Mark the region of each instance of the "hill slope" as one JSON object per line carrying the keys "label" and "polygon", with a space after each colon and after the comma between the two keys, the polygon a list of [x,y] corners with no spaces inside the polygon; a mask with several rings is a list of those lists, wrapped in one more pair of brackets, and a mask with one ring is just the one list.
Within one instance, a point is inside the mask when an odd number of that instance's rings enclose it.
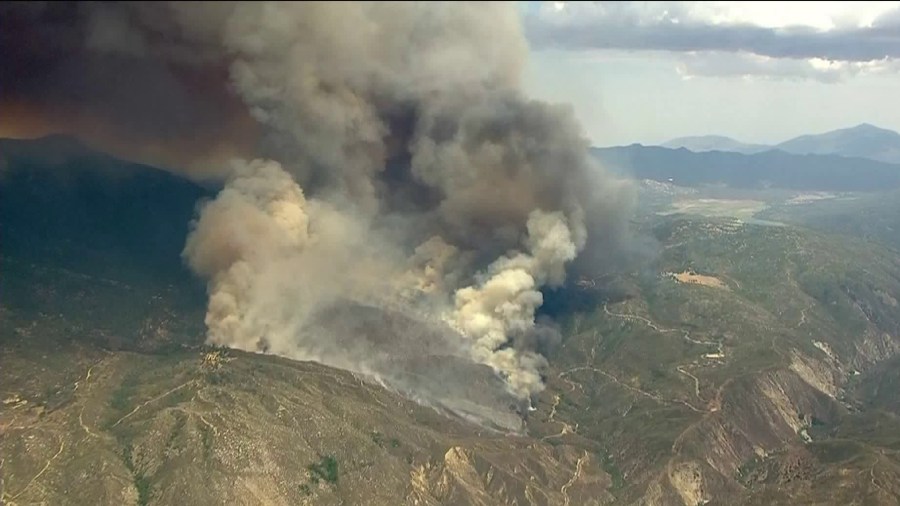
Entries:
{"label": "hill slope", "polygon": [[[22,248],[0,259],[0,456],[0,499],[5,503],[148,504],[633,504],[694,505],[702,503],[753,504],[895,504],[900,496],[900,431],[890,369],[900,351],[900,263],[895,252],[875,244],[798,228],[754,226],[731,219],[637,216],[636,227],[659,244],[656,258],[637,270],[595,279],[587,277],[545,294],[545,309],[561,327],[564,340],[551,357],[546,386],[520,435],[491,430],[443,410],[423,406],[363,377],[321,365],[203,347],[204,296],[189,276],[145,274],[153,268],[115,255],[127,250],[127,233],[109,235],[114,247],[86,251],[83,262],[63,263],[70,243],[17,242]],[[35,207],[28,219],[58,219],[45,207]],[[120,267],[101,270],[88,260],[100,257]],[[0,230],[17,236],[22,228],[9,228],[3,213]],[[164,265],[177,265],[177,257],[165,257]],[[58,253],[31,256],[28,249]]]}
{"label": "hill slope", "polygon": [[798,204],[792,203],[775,206],[760,213],[760,217],[811,228],[831,233],[844,235],[881,243],[900,251],[900,191],[891,191],[878,193],[817,200]]}
{"label": "hill slope", "polygon": [[[444,416],[346,372],[318,365],[234,352],[187,350],[151,355],[109,351],[61,340],[43,347],[3,346],[2,394],[7,403],[0,412],[3,502],[10,504],[48,503],[95,504],[521,504],[562,504],[571,500],[586,505],[589,498],[602,498],[608,479],[597,460],[572,447],[556,447],[525,437],[505,436]],[[27,320],[5,312],[16,323],[18,340],[62,335],[69,320]]]}
{"label": "hill slope", "polygon": [[179,258],[196,202],[201,198],[214,195],[213,191],[153,167],[121,161],[89,149],[74,139],[59,135],[33,140],[16,140],[0,139],[0,221],[4,234],[3,255],[51,262],[58,266],[85,269],[96,275],[123,273],[167,276],[173,280],[189,277]]}
{"label": "hill slope", "polygon": [[[893,504],[900,491],[894,484],[900,476],[900,461],[892,450],[900,425],[879,407],[860,411],[866,400],[857,397],[852,385],[859,379],[879,374],[876,365],[900,351],[900,311],[892,295],[900,290],[900,260],[883,248],[785,227],[752,226],[735,221],[676,217],[649,220],[647,224],[661,243],[660,257],[646,270],[609,280],[586,280],[579,284],[586,293],[594,292],[599,307],[582,309],[563,317],[566,339],[558,356],[552,358],[551,390],[540,410],[544,426],[531,417],[531,429],[568,444],[599,444],[608,457],[607,468],[616,479],[613,491],[621,503],[694,504],[727,498],[728,504],[845,504],[862,497],[874,504]],[[863,429],[875,420],[885,420],[877,431]],[[874,481],[853,478],[869,471],[879,478]]]}
{"label": "hill slope", "polygon": [[115,161],[74,144],[43,141],[4,144],[7,163],[0,184],[0,227],[4,240],[0,269],[0,448],[0,502],[7,504],[49,503],[100,504],[523,504],[590,503],[591,498],[603,499],[608,478],[595,458],[574,447],[555,447],[528,437],[487,429],[446,410],[420,405],[362,376],[320,365],[204,347],[205,294],[201,285],[181,266],[180,251],[195,202],[207,194],[205,189],[152,168]]}

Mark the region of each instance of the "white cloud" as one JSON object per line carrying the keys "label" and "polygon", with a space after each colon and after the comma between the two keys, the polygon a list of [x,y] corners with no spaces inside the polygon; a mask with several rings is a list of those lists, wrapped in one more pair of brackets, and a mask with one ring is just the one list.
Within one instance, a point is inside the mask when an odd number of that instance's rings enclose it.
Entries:
{"label": "white cloud", "polygon": [[538,49],[552,47],[575,51],[640,51],[675,53],[679,71],[683,77],[707,76],[738,77],[760,76],[779,79],[812,79],[824,82],[836,82],[859,74],[897,72],[900,56],[900,2],[777,2],[583,2],[585,3],[545,4],[524,14],[530,42]]}
{"label": "white cloud", "polygon": [[873,75],[899,72],[900,64],[897,60],[886,60],[867,62],[853,62],[828,60],[816,58],[801,59],[774,58],[748,53],[707,52],[688,52],[677,55],[676,71],[685,79],[700,77],[737,77],[747,79],[775,79],[779,80],[802,79],[810,79],[825,83],[836,83],[858,75]]}
{"label": "white cloud", "polygon": [[823,30],[869,27],[878,16],[900,7],[900,2],[861,1],[857,2],[835,1],[814,2],[798,1],[784,1],[775,3],[763,1],[746,1],[744,2],[691,2],[692,8],[698,19],[716,24],[748,24],[770,28],[783,28],[793,26],[805,26]]}
{"label": "white cloud", "polygon": [[871,27],[876,18],[900,8],[900,1],[860,1],[856,2],[838,1],[811,2],[801,1],[751,1],[735,2],[731,1],[685,2],[660,1],[656,2],[558,2],[540,4],[535,11],[546,23],[568,23],[575,21],[593,23],[613,20],[634,22],[643,26],[666,22],[677,24],[687,23],[721,25],[750,25],[766,28],[805,27],[823,30]]}

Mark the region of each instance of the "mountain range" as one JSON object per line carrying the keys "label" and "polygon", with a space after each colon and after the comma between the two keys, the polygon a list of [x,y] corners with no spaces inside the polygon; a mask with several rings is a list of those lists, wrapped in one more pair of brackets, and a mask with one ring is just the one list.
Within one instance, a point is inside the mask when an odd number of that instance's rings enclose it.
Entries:
{"label": "mountain range", "polygon": [[748,144],[726,136],[716,135],[705,135],[701,136],[690,136],[673,139],[660,145],[662,147],[674,149],[683,148],[695,152],[719,151],[749,154],[770,150],[772,146],[761,144]]}
{"label": "mountain range", "polygon": [[798,155],[775,150],[752,154],[712,151],[696,153],[683,148],[675,149],[635,144],[636,145],[608,148],[595,148],[591,151],[603,166],[636,178],[668,182],[681,186],[718,185],[747,189],[779,188],[807,191],[874,191],[900,187],[900,166],[863,158],[854,158],[831,155]]}
{"label": "mountain range", "polygon": [[673,183],[680,186],[719,185],[742,189],[779,188],[803,191],[875,191],[900,188],[900,134],[865,124],[856,127],[815,135],[802,136],[774,146],[746,144],[727,137],[715,136],[689,137],[673,140],[661,146],[646,146],[638,144],[605,148],[592,148],[592,154],[607,168],[637,178]]}
{"label": "mountain range", "polygon": [[865,158],[888,163],[900,163],[900,133],[864,123],[854,127],[835,130],[820,134],[802,135],[774,145],[748,144],[725,136],[715,135],[680,137],[661,144],[664,148],[685,148],[694,152],[721,151],[751,154],[772,150],[779,150],[795,154],[815,154]]}

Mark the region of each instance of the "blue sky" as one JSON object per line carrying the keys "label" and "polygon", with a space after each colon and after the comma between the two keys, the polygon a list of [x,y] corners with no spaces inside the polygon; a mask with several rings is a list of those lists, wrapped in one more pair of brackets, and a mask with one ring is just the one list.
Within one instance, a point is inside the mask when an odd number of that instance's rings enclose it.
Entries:
{"label": "blue sky", "polygon": [[531,48],[531,57],[525,77],[525,88],[532,96],[556,102],[570,102],[593,143],[599,146],[634,143],[655,144],[680,136],[712,134],[727,135],[745,142],[775,143],[800,134],[815,133],[867,123],[900,131],[900,2],[623,2],[547,3],[525,2],[519,4]]}

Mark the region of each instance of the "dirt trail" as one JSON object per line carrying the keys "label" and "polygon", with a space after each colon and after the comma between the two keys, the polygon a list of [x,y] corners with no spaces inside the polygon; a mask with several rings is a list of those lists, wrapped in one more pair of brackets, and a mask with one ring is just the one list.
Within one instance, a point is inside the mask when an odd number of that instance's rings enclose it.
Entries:
{"label": "dirt trail", "polygon": [[803,308],[801,311],[801,316],[799,321],[796,326],[798,328],[803,325],[807,322],[807,318],[806,314],[809,308]]}
{"label": "dirt trail", "polygon": [[663,328],[659,327],[648,319],[638,315],[614,313],[609,310],[605,303],[603,307],[605,313],[609,316],[632,321],[636,320],[641,322],[659,333],[681,333],[684,339],[696,345],[709,346],[716,347],[718,354],[724,356],[724,352],[721,343],[710,341],[703,341],[692,338],[689,331],[679,329]]}
{"label": "dirt trail", "polygon": [[561,395],[557,394],[554,397],[554,402],[551,408],[551,411],[548,418],[552,422],[556,414],[556,411],[561,399]]}
{"label": "dirt trail", "polygon": [[647,397],[661,404],[681,404],[698,413],[706,413],[709,411],[698,408],[687,402],[679,399],[667,399],[620,381],[617,377],[601,369],[591,366],[580,366],[561,372],[559,376],[567,375],[576,372],[586,370],[598,373],[609,379],[621,387],[643,396]]}
{"label": "dirt trail", "polygon": [[84,431],[90,436],[96,438],[100,438],[101,436],[91,431],[83,421],[83,417],[85,406],[82,406],[81,410],[80,410],[78,418],[79,424]]}
{"label": "dirt trail", "polygon": [[557,412],[557,408],[561,400],[561,394],[556,394],[554,398],[554,402],[551,408],[551,411],[547,420],[552,423],[558,423],[562,425],[562,429],[558,434],[554,434],[542,437],[541,440],[546,440],[552,438],[557,438],[562,437],[567,434],[575,434],[578,427],[577,422],[574,428],[569,423],[559,420],[555,420],[555,416]]}
{"label": "dirt trail", "polygon": [[93,370],[95,366],[99,365],[103,361],[102,359],[95,364],[94,364],[89,367],[84,378],[75,382],[74,385],[73,392],[77,392],[79,387],[82,382],[87,382],[90,378]]}
{"label": "dirt trail", "polygon": [[63,451],[65,446],[65,442],[64,438],[60,437],[60,445],[59,449],[54,456],[49,459],[44,466],[17,494],[13,495],[9,498],[9,501],[13,501],[23,494],[24,492],[28,490],[30,486],[44,474],[49,468],[52,463]]}
{"label": "dirt trail", "polygon": [[871,484],[880,492],[888,496],[888,497],[892,497],[892,494],[878,483],[878,481],[875,475],[875,468],[880,462],[883,452],[879,452],[876,454],[876,458],[869,470],[869,475]]}
{"label": "dirt trail", "polygon": [[[105,360],[103,358],[89,367],[84,378],[77,381],[74,384],[73,392],[77,392],[79,388],[82,384],[88,385],[94,368],[101,364]],[[100,439],[100,435],[90,430],[90,429],[84,422],[83,417],[86,405],[84,400],[83,402],[78,416],[79,425],[89,436]]]}
{"label": "dirt trail", "polygon": [[685,367],[680,365],[675,369],[680,373],[687,376],[693,380],[695,388],[695,395],[700,401],[704,400],[700,397],[699,382],[698,378],[689,372],[683,369]]}
{"label": "dirt trail", "polygon": [[585,451],[584,455],[579,458],[576,464],[576,469],[571,479],[561,487],[560,491],[564,498],[564,505],[569,506],[570,502],[570,499],[568,495],[568,489],[577,482],[581,475],[583,470],[583,466],[585,462],[589,458],[589,454]]}
{"label": "dirt trail", "polygon": [[113,428],[119,425],[120,423],[134,414],[143,407],[149,404],[157,401],[183,388],[196,382],[196,380],[190,380],[163,393],[156,397],[136,406],[132,411],[125,415],[117,421],[111,426]]}
{"label": "dirt trail", "polygon": [[[685,330],[669,328],[661,328],[647,318],[637,315],[617,313],[611,312],[605,303],[603,307],[604,312],[609,316],[631,321],[640,321],[652,329],[660,333],[680,333],[684,339],[693,344],[704,346],[711,346],[716,348],[715,354],[706,354],[705,357],[710,358],[724,358],[725,353],[721,342],[707,341],[699,340],[691,337],[690,332]],[[698,400],[703,400],[700,395],[700,388],[699,379],[694,375],[684,369],[685,365],[680,365],[675,368],[678,372],[689,377],[693,380],[694,384],[695,395]],[[696,408],[688,403],[681,401],[683,404],[687,405],[696,411],[705,411]]]}

